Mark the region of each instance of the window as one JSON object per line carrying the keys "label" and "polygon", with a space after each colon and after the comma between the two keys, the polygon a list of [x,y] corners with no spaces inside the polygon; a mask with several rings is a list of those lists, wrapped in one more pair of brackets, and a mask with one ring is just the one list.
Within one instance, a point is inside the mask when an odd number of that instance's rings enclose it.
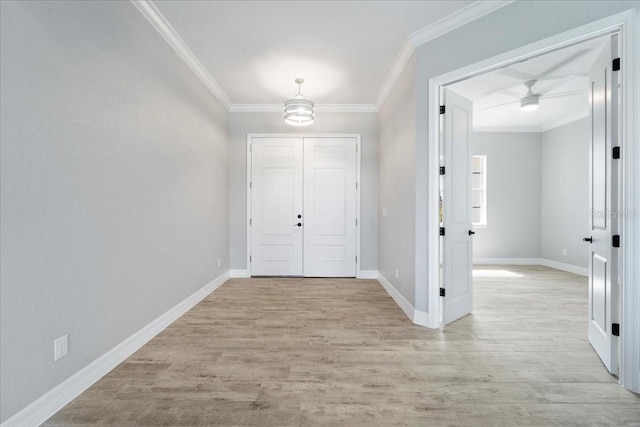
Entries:
{"label": "window", "polygon": [[471,168],[472,174],[472,192],[471,196],[472,210],[472,219],[474,228],[486,228],[487,224],[487,179],[486,177],[487,155],[473,155]]}

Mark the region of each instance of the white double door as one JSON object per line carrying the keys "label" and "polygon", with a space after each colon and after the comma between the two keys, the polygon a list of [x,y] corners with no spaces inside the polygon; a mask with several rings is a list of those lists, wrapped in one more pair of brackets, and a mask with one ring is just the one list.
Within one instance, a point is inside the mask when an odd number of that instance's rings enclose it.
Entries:
{"label": "white double door", "polygon": [[251,233],[250,267],[252,276],[356,277],[357,172],[357,139],[353,137],[252,137],[251,142],[251,175],[250,179],[251,205],[250,223]]}

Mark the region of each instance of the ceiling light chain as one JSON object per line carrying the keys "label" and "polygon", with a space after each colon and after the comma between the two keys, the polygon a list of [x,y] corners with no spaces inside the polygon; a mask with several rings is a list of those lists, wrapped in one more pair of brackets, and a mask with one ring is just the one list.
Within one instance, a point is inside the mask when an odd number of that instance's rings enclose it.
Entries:
{"label": "ceiling light chain", "polygon": [[312,124],[315,118],[314,109],[314,104],[310,101],[305,99],[301,92],[301,84],[305,82],[303,78],[298,78],[294,81],[298,84],[298,94],[295,95],[294,98],[286,101],[284,107],[284,117],[285,123],[295,126],[307,126]]}

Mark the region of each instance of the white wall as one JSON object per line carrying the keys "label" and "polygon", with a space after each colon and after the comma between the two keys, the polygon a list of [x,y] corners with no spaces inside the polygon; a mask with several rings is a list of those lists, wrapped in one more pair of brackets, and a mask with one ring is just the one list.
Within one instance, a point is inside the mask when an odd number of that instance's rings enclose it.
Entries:
{"label": "white wall", "polygon": [[[416,137],[415,68],[415,59],[412,55],[379,112],[380,145],[379,150],[379,181],[378,270],[410,304],[415,305],[415,268],[414,245],[416,240],[415,231],[415,141]],[[382,209],[387,210],[387,216],[381,216]],[[399,274],[396,279],[395,272],[397,268]]]}
{"label": "white wall", "polygon": [[541,225],[541,133],[501,132],[474,132],[472,142],[472,155],[487,155],[487,211],[488,224],[486,229],[477,229],[473,241],[474,258],[540,258],[541,250],[541,239],[540,235]]}
{"label": "white wall", "polygon": [[[7,419],[228,269],[227,113],[130,2],[1,2],[1,11],[1,236],[1,295],[0,316],[1,422]],[[53,363],[53,340],[67,333],[69,337],[69,356]]]}
{"label": "white wall", "polygon": [[315,123],[307,127],[297,128],[284,124],[282,113],[241,112],[229,114],[229,140],[230,230],[230,263],[232,269],[247,270],[246,260],[247,240],[246,217],[247,133],[278,133],[282,134],[311,133],[361,133],[361,250],[360,266],[361,270],[377,270],[377,234],[378,140],[377,113],[345,113],[317,112]]}
{"label": "white wall", "polygon": [[[589,119],[585,118],[542,133],[542,161],[541,186],[542,190],[541,229],[541,253],[543,258],[588,269],[588,245],[581,239],[589,234],[590,213],[589,208]],[[567,256],[563,256],[562,249],[567,249]]]}

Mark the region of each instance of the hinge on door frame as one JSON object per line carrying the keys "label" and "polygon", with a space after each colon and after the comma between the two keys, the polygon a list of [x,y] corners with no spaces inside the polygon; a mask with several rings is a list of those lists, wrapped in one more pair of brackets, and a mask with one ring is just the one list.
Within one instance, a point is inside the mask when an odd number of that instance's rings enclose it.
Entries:
{"label": "hinge on door frame", "polygon": [[357,264],[358,260],[358,258],[356,255],[355,257],[355,261]]}
{"label": "hinge on door frame", "polygon": [[250,152],[252,152],[252,144],[250,144],[249,149]]}
{"label": "hinge on door frame", "polygon": [[441,288],[443,287],[439,288],[439,293],[440,297],[445,297],[446,293],[446,292],[445,288]]}
{"label": "hinge on door frame", "polygon": [[250,217],[249,222],[250,227],[252,224],[252,220]]}
{"label": "hinge on door frame", "polygon": [[619,323],[612,323],[611,328],[611,332],[613,336],[619,336],[619,330],[620,326]]}
{"label": "hinge on door frame", "polygon": [[252,257],[250,254],[250,256],[249,259],[250,257],[249,262],[252,262]]}
{"label": "hinge on door frame", "polygon": [[621,67],[621,60],[619,57],[612,60],[612,71],[619,71]]}
{"label": "hinge on door frame", "polygon": [[356,180],[355,187],[357,190],[358,188],[358,183]]}
{"label": "hinge on door frame", "polygon": [[441,236],[445,236],[445,229],[444,227],[440,227],[439,231],[439,235]]}
{"label": "hinge on door frame", "polygon": [[249,184],[249,188],[252,189],[252,181],[250,181]]}
{"label": "hinge on door frame", "polygon": [[439,170],[439,174],[441,175],[445,175],[445,166],[440,166]]}
{"label": "hinge on door frame", "polygon": [[356,152],[358,152],[358,146],[356,143],[355,149],[356,147]]}
{"label": "hinge on door frame", "polygon": [[612,246],[615,248],[619,248],[620,246],[620,236],[618,235],[613,235],[612,238]]}
{"label": "hinge on door frame", "polygon": [[355,223],[355,225],[358,226],[358,221],[356,218]]}
{"label": "hinge on door frame", "polygon": [[620,147],[618,146],[614,147],[613,146],[612,153],[612,158],[615,159],[620,159]]}
{"label": "hinge on door frame", "polygon": [[440,111],[440,114],[445,114],[445,107],[446,106],[442,105],[440,107],[439,113]]}

